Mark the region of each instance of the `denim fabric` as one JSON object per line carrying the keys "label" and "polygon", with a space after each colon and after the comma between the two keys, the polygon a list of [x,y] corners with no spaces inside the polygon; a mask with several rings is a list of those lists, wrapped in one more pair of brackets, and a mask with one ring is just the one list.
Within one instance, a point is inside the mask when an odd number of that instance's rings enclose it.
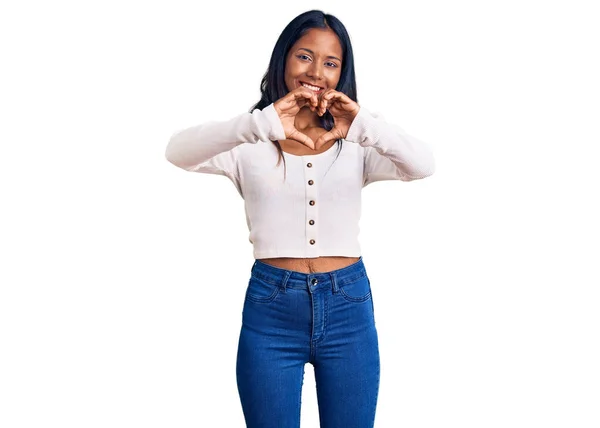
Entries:
{"label": "denim fabric", "polygon": [[238,389],[247,428],[300,428],[301,391],[306,363],[312,363],[314,369],[321,428],[373,428],[379,387],[380,365],[378,345],[370,283],[361,257],[357,262],[344,268],[324,273],[305,273],[277,268],[255,259],[244,301],[236,367]]}

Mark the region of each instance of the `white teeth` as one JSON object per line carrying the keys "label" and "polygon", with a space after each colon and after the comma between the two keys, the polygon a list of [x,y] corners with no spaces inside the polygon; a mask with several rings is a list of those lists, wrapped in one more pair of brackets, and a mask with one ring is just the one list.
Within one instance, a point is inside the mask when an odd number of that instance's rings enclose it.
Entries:
{"label": "white teeth", "polygon": [[301,86],[307,87],[307,88],[317,92],[320,90],[321,90],[321,88],[313,86],[312,86],[304,83],[300,83],[303,85]]}

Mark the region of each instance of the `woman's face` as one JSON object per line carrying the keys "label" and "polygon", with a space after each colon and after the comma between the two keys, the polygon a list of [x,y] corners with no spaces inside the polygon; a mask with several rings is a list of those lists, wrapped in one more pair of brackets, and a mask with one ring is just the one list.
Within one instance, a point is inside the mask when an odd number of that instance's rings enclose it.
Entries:
{"label": "woman's face", "polygon": [[336,88],[340,78],[342,62],[342,47],[336,34],[330,29],[320,29],[314,28],[307,31],[292,47],[287,55],[285,69],[285,81],[287,88],[291,91],[304,84],[313,85],[308,88],[319,94],[329,88]]}

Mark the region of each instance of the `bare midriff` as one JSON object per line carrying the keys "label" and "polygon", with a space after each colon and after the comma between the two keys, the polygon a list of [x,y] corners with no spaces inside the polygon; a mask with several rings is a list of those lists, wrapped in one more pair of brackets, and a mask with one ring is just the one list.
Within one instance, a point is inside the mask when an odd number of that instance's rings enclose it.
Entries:
{"label": "bare midriff", "polygon": [[280,268],[305,273],[320,273],[327,272],[343,268],[357,262],[361,257],[329,256],[321,256],[323,257],[311,258],[276,258],[258,259],[259,261]]}

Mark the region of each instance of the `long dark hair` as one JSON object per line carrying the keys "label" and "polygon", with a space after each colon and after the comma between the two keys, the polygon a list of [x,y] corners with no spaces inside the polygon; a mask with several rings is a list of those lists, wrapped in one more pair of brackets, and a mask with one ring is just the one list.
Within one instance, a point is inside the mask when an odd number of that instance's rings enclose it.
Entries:
{"label": "long dark hair", "polygon": [[[268,68],[262,79],[260,87],[262,99],[249,110],[262,109],[289,93],[285,83],[285,65],[288,52],[297,40],[303,36],[311,28],[330,29],[338,36],[342,49],[342,63],[340,79],[335,90],[343,93],[357,103],[357,95],[353,51],[349,35],[345,27],[339,19],[334,16],[318,10],[310,10],[297,16],[288,24],[280,35],[274,47]],[[332,115],[327,110],[324,115],[319,117],[320,125],[328,131],[333,128],[334,122]],[[285,176],[285,161],[279,140],[272,141],[279,151],[279,158],[277,166],[283,158],[284,166],[284,178]],[[342,146],[342,140],[338,138],[338,157]]]}

